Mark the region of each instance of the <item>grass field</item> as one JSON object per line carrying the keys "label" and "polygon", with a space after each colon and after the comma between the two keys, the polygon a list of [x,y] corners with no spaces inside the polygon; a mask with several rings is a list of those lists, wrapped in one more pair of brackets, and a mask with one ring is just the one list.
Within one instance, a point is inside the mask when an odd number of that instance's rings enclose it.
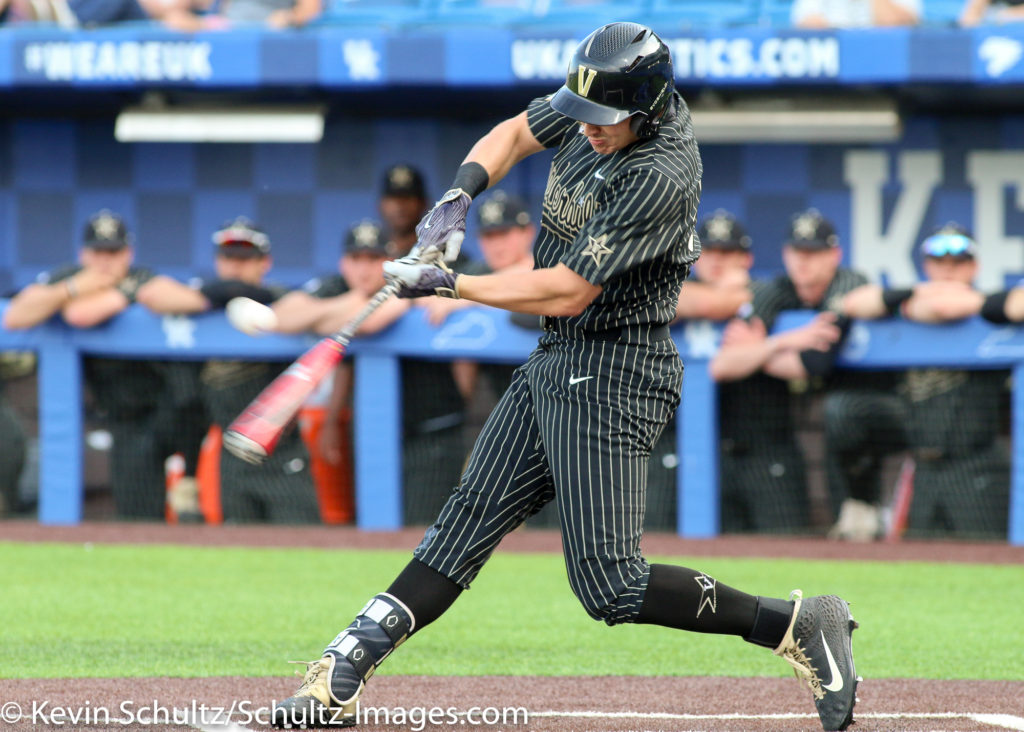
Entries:
{"label": "grass field", "polygon": [[[313,659],[371,595],[381,590],[409,559],[408,551],[374,551],[0,543],[0,647],[3,651],[0,678],[163,676],[285,676],[293,670],[284,661]],[[431,630],[415,637],[381,669],[386,674],[698,675],[785,676],[787,665],[742,641],[638,626],[608,627],[590,620],[569,590],[560,555],[498,553],[472,587]],[[702,569],[723,582],[760,594],[782,595],[798,585],[808,594],[836,592],[849,599],[862,628],[855,636],[859,672],[875,678],[1024,679],[1024,626],[1019,620],[1024,601],[1024,566],[745,559],[679,559],[667,560]]]}

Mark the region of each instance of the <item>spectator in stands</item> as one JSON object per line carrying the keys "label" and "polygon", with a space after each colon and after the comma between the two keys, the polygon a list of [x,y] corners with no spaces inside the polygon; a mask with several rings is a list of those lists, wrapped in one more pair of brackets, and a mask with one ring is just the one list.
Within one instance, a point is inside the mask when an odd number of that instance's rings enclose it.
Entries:
{"label": "spectator in stands", "polygon": [[[296,426],[292,425],[283,435],[271,456],[260,465],[249,464],[222,448],[220,456],[220,493],[225,523],[245,523],[264,522],[283,524],[319,523],[320,515],[309,464],[309,455]],[[140,300],[156,313],[195,313],[224,308],[232,298],[245,297],[267,304],[279,299],[287,292],[285,288],[264,282],[272,266],[271,243],[265,232],[244,217],[238,217],[214,233],[216,278],[199,280],[188,286],[178,284],[167,297]],[[201,372],[202,399],[210,419],[224,430],[245,408],[288,364],[282,363],[213,360],[206,363]]]}
{"label": "spectator in stands", "polygon": [[39,23],[54,24],[64,28],[73,28],[78,24],[75,16],[69,8],[66,0],[0,0],[0,25],[26,23]]}
{"label": "spectator in stands", "polygon": [[[775,453],[769,443],[761,455],[755,448],[762,442],[773,442],[757,431],[757,426],[771,421],[772,402],[758,397],[760,419],[752,419],[749,408],[751,392],[758,390],[761,377],[754,377],[722,385],[719,391],[721,522],[723,532],[771,530],[760,524],[760,517],[748,517],[748,509],[742,497],[747,493],[741,487],[744,481],[798,482],[800,490],[804,490],[802,460],[785,460],[790,445],[785,440]],[[750,279],[750,270],[753,264],[752,241],[741,223],[728,211],[717,209],[697,227],[702,252],[693,267],[693,272],[682,288],[677,306],[677,320],[727,320],[749,310],[754,284]],[[675,506],[678,458],[676,446],[677,436],[674,422],[669,424],[652,452],[648,493],[650,503],[656,495],[664,495],[663,503],[666,507]],[[674,524],[674,511],[666,510],[672,523],[667,528]],[[780,476],[780,465],[790,467]]]}
{"label": "spectator in stands", "polygon": [[417,241],[415,227],[429,208],[423,175],[417,168],[403,164],[397,164],[388,169],[383,176],[378,203],[378,210],[384,226],[386,236],[396,249],[395,257],[405,256]]}
{"label": "spectator in stands", "polygon": [[791,10],[791,21],[794,26],[805,28],[863,28],[893,26],[910,26],[919,24],[922,14],[922,0],[795,0]]}
{"label": "spectator in stands", "polygon": [[[117,513],[121,518],[163,520],[165,513],[166,494],[164,460],[178,451],[186,457],[186,476],[193,476],[204,426],[199,412],[193,370],[185,363],[89,358],[84,363],[86,383],[113,437],[111,456],[111,486]],[[10,329],[31,328],[58,314],[69,326],[88,329],[113,318],[138,299],[162,300],[182,286],[173,280],[133,265],[134,252],[131,237],[122,219],[108,210],[102,210],[88,220],[77,263],[40,274],[36,282],[27,286],[12,299],[4,316],[4,326]]]}
{"label": "spectator in stands", "polygon": [[961,26],[970,27],[986,23],[1000,24],[1004,23],[1024,21],[1024,0],[967,0],[961,12],[959,20]]}
{"label": "spectator in stands", "polygon": [[217,3],[212,0],[146,0],[152,3],[166,3],[159,17],[168,27],[185,32],[195,32],[203,30],[225,30],[238,27],[258,25],[277,30],[303,27],[319,16],[323,8],[323,0],[221,0]]}
{"label": "spectator in stands", "polygon": [[[1007,404],[1007,372],[927,368],[907,371],[886,414],[850,413],[839,428],[866,441],[878,428],[878,420],[897,416],[915,464],[913,496],[908,518],[908,534],[916,536],[945,536],[951,533],[964,537],[1006,538],[1009,495],[1009,459],[1005,448],[998,439]],[[868,284],[847,294],[843,303],[844,311],[855,318],[901,317],[921,323],[947,323],[978,315],[986,299],[972,284],[978,271],[977,244],[966,230],[952,222],[926,238],[920,248],[925,281],[907,289],[886,289]]]}
{"label": "spectator in stands", "polygon": [[701,246],[701,255],[694,264],[693,273],[682,288],[676,310],[676,320],[704,319],[720,321],[734,317],[743,306],[752,300],[750,271],[753,264],[752,243],[743,226],[730,212],[719,208],[697,228]]}
{"label": "spectator in stands", "polygon": [[[744,419],[726,419],[737,424],[737,433],[728,437],[723,447],[731,451],[728,501],[732,504],[725,517],[737,519],[739,527],[756,531],[790,532],[806,530],[810,524],[804,461],[795,440],[795,427],[791,413],[790,384],[801,384],[817,390],[827,390],[826,403],[847,394],[864,396],[864,377],[835,371],[833,366],[849,325],[837,312],[839,297],[868,281],[864,276],[841,267],[842,253],[833,224],[812,209],[794,216],[782,254],[786,273],[754,290],[750,316],[733,319],[724,331],[721,348],[710,363],[711,376],[720,383],[751,379],[746,384],[756,396],[757,409],[743,412]],[[819,313],[805,326],[769,335],[782,310],[809,309]],[[848,477],[837,471],[836,478],[844,487]]]}

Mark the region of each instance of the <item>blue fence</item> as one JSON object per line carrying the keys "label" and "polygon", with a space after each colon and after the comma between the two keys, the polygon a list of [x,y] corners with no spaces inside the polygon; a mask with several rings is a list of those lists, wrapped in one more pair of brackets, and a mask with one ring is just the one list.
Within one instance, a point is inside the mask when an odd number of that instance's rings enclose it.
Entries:
{"label": "blue fence", "polygon": [[[103,326],[87,330],[73,330],[56,321],[25,332],[0,331],[0,349],[34,350],[39,357],[40,477],[40,522],[67,525],[81,520],[83,484],[82,397],[81,355],[103,355],[115,357],[202,360],[211,358],[292,359],[316,341],[311,337],[271,336],[255,339],[238,334],[219,313],[193,317],[156,317],[137,305]],[[510,324],[507,312],[475,307],[455,313],[441,328],[430,327],[416,309],[382,334],[356,340],[351,348],[356,358],[355,418],[357,522],[364,529],[392,529],[401,525],[400,404],[399,357],[412,356],[448,360],[460,358],[513,363],[521,362],[537,342],[537,333]],[[1009,515],[1009,541],[1024,546],[1024,429],[1024,356],[1024,328],[996,328],[976,319],[952,325],[930,326],[897,321],[855,323],[840,360],[845,367],[870,370],[914,367],[1009,368],[1016,386],[1012,398],[1013,461]],[[677,417],[679,465],[678,533],[688,537],[711,537],[718,533],[716,390],[708,375],[707,362],[717,347],[721,327],[703,320],[675,327],[673,333],[686,365],[683,398]],[[778,328],[788,328],[808,318],[804,313],[788,313],[779,320]]]}

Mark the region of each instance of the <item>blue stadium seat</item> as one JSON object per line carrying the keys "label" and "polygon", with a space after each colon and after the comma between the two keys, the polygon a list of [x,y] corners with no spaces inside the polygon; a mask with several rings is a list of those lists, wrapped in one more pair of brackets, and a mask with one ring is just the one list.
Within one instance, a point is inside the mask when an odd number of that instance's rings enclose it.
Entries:
{"label": "blue stadium seat", "polygon": [[959,17],[965,4],[965,0],[923,0],[923,11],[922,24],[933,26],[947,26],[958,25]]}
{"label": "blue stadium seat", "polygon": [[418,22],[425,17],[433,0],[326,0],[323,12],[316,22],[328,25],[363,25],[370,24],[389,29],[394,29]]}
{"label": "blue stadium seat", "polygon": [[730,26],[755,25],[759,18],[761,4],[759,0],[653,0],[650,12],[650,22],[664,33],[672,29],[711,28]]}
{"label": "blue stadium seat", "polygon": [[535,0],[438,0],[433,20],[447,24],[470,23],[479,24],[509,24],[530,19]]}
{"label": "blue stadium seat", "polygon": [[532,11],[536,22],[551,25],[572,26],[581,29],[594,29],[605,23],[617,21],[627,21],[646,22],[652,0],[534,0]]}
{"label": "blue stadium seat", "polygon": [[759,25],[782,28],[791,26],[791,12],[793,4],[793,0],[761,0],[759,12],[759,16],[757,20]]}

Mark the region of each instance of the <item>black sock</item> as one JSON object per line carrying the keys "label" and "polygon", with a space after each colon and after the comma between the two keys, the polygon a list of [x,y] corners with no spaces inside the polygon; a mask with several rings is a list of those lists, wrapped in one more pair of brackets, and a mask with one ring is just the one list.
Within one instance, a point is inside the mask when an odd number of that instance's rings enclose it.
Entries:
{"label": "black sock", "polygon": [[400,601],[410,610],[415,620],[414,632],[418,631],[442,615],[462,592],[462,587],[445,576],[416,559],[412,559],[409,563],[392,583],[386,592]]}
{"label": "black sock", "polygon": [[772,600],[747,594],[720,583],[703,573],[686,568],[671,565],[653,564],[645,597],[636,622],[640,624],[652,624],[698,632],[737,635],[764,645],[767,637],[774,634],[782,616],[785,620],[774,645],[778,645],[787,628],[792,609],[792,603],[773,601],[787,605],[788,611],[764,600]]}

